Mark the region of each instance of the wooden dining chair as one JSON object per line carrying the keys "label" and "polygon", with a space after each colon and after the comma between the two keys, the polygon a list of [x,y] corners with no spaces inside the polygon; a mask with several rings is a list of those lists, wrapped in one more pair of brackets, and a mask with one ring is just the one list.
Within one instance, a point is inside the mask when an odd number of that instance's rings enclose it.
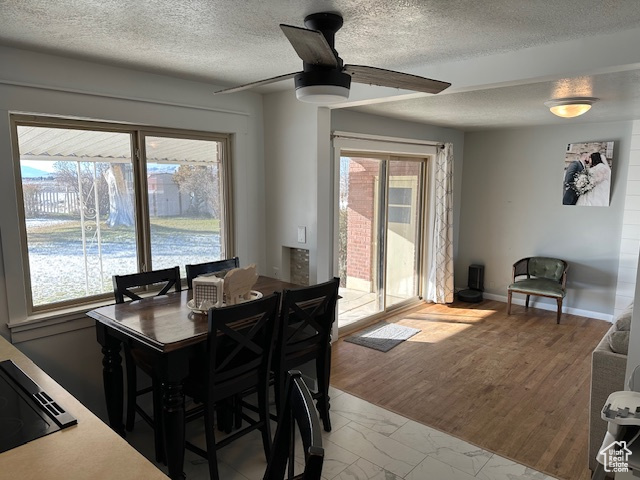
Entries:
{"label": "wooden dining chair", "polygon": [[[268,397],[270,368],[280,294],[275,293],[261,299],[232,306],[209,309],[208,316],[207,357],[199,370],[194,368],[185,382],[185,394],[204,404],[204,417],[206,444],[206,451],[187,441],[186,448],[208,460],[210,476],[213,480],[219,480],[217,465],[217,450],[231,443],[242,436],[257,429],[261,430],[265,458],[269,459],[271,447],[271,436]],[[214,423],[216,407],[226,400],[235,401],[241,393],[250,389],[256,389],[258,398],[258,420],[243,412],[243,418],[248,425],[220,441],[216,441]]]}
{"label": "wooden dining chair", "polygon": [[181,292],[180,275],[180,271],[178,265],[171,268],[131,274],[125,275],[114,275],[112,278],[116,303],[125,303],[125,297],[131,300],[139,300],[142,298],[139,294],[143,287],[153,291],[154,286],[157,291],[156,295],[166,295],[172,288],[177,292]]}
{"label": "wooden dining chair", "polygon": [[[126,377],[127,377],[126,418],[125,426],[128,431],[133,430],[136,412],[154,429],[156,444],[156,457],[160,462],[163,458],[161,422],[157,421],[160,411],[160,396],[159,387],[153,379],[153,375],[151,361],[146,353],[139,349],[132,349],[126,343],[124,346]],[[116,303],[123,303],[127,300],[140,300],[143,287],[153,292],[157,295],[164,295],[172,291],[181,292],[180,272],[179,266],[171,268],[125,275],[114,275],[112,278]],[[146,412],[137,402],[137,397],[150,392],[153,394],[153,417]],[[138,367],[152,378],[152,387],[138,389],[137,382],[137,371]]]}
{"label": "wooden dining chair", "polygon": [[[286,379],[286,393],[282,410],[275,434],[270,456],[263,480],[283,480],[288,470],[287,479],[314,480],[320,480],[323,466],[324,452],[319,420],[313,404],[311,393],[302,378],[300,371],[288,371]],[[295,443],[296,431],[301,439],[304,455],[304,471],[296,476],[294,471]]]}
{"label": "wooden dining chair", "polygon": [[327,282],[303,288],[284,290],[273,362],[273,366],[276,402],[279,417],[285,394],[285,384],[287,372],[310,361],[314,361],[317,378],[318,390],[311,395],[317,400],[317,407],[326,432],[331,430],[329,411],[330,407],[328,390],[330,379],[331,355],[331,332],[335,317],[335,309],[338,296],[339,278],[335,278]]}
{"label": "wooden dining chair", "polygon": [[233,257],[233,258],[197,264],[189,264],[185,265],[188,289],[191,290],[193,279],[200,275],[228,270],[239,267],[239,257]]}
{"label": "wooden dining chair", "polygon": [[526,295],[525,308],[528,309],[530,296],[541,296],[555,299],[557,304],[557,311],[556,320],[559,325],[561,318],[563,300],[566,294],[566,287],[568,264],[565,260],[547,257],[529,257],[518,260],[512,267],[512,283],[508,286],[507,307],[507,314],[511,315],[512,293],[518,293]]}

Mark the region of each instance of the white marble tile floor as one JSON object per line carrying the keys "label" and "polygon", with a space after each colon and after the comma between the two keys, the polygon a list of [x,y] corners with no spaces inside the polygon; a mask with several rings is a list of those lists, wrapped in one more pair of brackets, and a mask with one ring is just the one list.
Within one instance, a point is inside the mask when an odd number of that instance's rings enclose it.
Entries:
{"label": "white marble tile floor", "polygon": [[[554,480],[550,476],[516,463],[446,434],[383,409],[342,391],[331,388],[331,410],[332,432],[323,432],[325,455],[323,467],[323,478],[327,480],[470,480]],[[218,451],[220,478],[224,480],[261,480],[266,466],[260,433],[254,432]],[[127,435],[127,440],[153,462],[153,439],[151,431],[144,422],[137,422],[135,430]],[[188,480],[204,480],[209,478],[207,462],[188,450],[185,455],[185,473]],[[191,439],[199,439],[198,443],[204,444],[204,436],[200,421],[188,426],[187,436]],[[166,472],[166,467],[159,465],[161,469]]]}

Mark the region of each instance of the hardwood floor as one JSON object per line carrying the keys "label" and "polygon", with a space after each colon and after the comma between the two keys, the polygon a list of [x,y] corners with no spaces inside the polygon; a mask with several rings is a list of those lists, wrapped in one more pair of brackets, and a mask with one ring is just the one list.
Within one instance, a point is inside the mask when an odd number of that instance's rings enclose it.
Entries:
{"label": "hardwood floor", "polygon": [[429,304],[387,320],[420,329],[420,333],[386,353],[339,340],[334,344],[331,377],[332,384],[365,400],[455,436],[483,448],[561,479],[584,480],[590,478],[587,463],[588,413],[591,352],[609,328],[609,322],[564,314],[560,325],[556,325],[554,312],[513,305],[511,317],[506,315],[506,303],[484,301],[478,304],[456,303],[450,306]]}

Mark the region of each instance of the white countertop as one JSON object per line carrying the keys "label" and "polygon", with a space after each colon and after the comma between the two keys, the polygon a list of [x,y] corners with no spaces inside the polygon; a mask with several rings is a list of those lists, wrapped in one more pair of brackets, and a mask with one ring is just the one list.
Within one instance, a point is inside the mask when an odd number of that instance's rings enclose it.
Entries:
{"label": "white countertop", "polygon": [[78,424],[50,434],[0,454],[0,479],[41,480],[64,480],[143,479],[148,480],[168,478],[150,462],[63,388],[52,379],[16,348],[0,335],[0,361],[10,359],[78,420]]}

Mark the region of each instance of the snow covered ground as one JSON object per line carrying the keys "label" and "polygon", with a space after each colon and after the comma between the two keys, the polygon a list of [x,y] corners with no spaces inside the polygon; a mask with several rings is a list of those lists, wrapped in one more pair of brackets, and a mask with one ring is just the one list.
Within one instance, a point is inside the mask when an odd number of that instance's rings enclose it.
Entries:
{"label": "snow covered ground", "polygon": [[[135,244],[133,239],[119,243],[111,243],[103,242],[98,249],[98,243],[89,238],[84,249],[80,236],[71,240],[31,244],[29,252],[29,264],[32,286],[33,304],[37,305],[112,292],[112,275],[133,273],[138,270]],[[219,233],[201,233],[181,232],[174,235],[155,238],[152,247],[153,269],[169,268],[177,265],[181,267],[183,277],[185,264],[219,259],[221,250]],[[27,226],[50,226],[62,220],[27,220]]]}

